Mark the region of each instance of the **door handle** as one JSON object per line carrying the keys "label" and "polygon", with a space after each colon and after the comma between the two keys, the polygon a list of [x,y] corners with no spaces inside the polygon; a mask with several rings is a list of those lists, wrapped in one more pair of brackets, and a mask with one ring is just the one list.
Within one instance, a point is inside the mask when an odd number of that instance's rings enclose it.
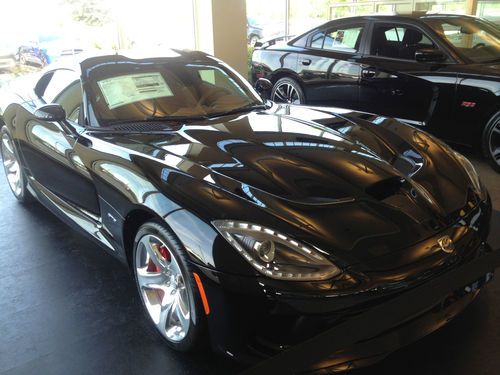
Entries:
{"label": "door handle", "polygon": [[301,60],[302,65],[303,65],[307,66],[311,64],[311,60],[309,59],[305,59]]}
{"label": "door handle", "polygon": [[361,74],[363,78],[371,78],[375,77],[376,73],[376,71],[371,69],[363,69]]}
{"label": "door handle", "polygon": [[404,91],[399,89],[391,89],[391,95],[396,96],[400,96],[404,94]]}

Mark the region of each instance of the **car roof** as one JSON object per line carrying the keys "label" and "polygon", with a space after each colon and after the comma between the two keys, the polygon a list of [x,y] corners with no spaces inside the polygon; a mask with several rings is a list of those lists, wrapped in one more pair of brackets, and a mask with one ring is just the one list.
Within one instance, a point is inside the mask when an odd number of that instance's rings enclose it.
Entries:
{"label": "car roof", "polygon": [[153,50],[128,50],[122,51],[96,50],[86,51],[74,55],[64,56],[60,58],[55,62],[47,66],[44,70],[49,71],[60,69],[66,69],[83,72],[97,65],[116,62],[129,61],[157,62],[164,61],[199,61],[214,62],[213,57],[203,52],[197,51],[160,48]]}
{"label": "car roof", "polygon": [[434,13],[416,12],[406,14],[384,15],[377,15],[379,14],[358,16],[340,18],[327,22],[319,27],[332,23],[343,22],[352,22],[372,20],[381,21],[396,22],[415,21],[419,22],[428,19],[444,19],[449,18],[474,19],[478,18],[474,16],[464,15],[450,14]]}

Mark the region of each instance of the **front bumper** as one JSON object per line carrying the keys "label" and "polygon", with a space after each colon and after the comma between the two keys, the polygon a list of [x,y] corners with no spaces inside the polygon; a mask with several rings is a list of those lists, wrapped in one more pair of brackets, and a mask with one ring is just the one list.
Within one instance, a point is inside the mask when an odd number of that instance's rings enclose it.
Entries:
{"label": "front bumper", "polygon": [[492,279],[494,273],[487,273],[483,277],[456,290],[414,318],[380,335],[346,348],[339,352],[334,353],[329,357],[318,363],[314,367],[309,373],[314,374],[326,374],[351,370],[371,365],[381,360],[391,353],[422,338],[427,335],[437,330],[449,322],[464,310],[475,298],[482,287]]}
{"label": "front bumper", "polygon": [[[210,306],[211,312],[208,317],[212,346],[216,351],[246,364],[251,365],[271,357],[292,346],[296,345],[346,321],[353,317],[400,295],[405,291],[390,295],[382,295],[375,301],[369,301],[362,295],[356,296],[357,304],[349,303],[350,307],[336,311],[309,313],[297,310],[301,305],[306,311],[312,308],[305,300],[296,300],[292,303],[287,299],[258,298],[224,291],[211,281],[203,279]],[[447,323],[466,308],[474,299],[483,285],[491,280],[493,273],[488,273],[478,280],[473,280],[451,292],[445,297],[432,304],[423,306],[414,305],[416,313],[410,321],[401,321],[388,331],[376,337],[367,337],[366,340],[335,353],[315,365],[313,370],[328,373],[363,367],[377,362],[396,350],[413,342],[435,331]],[[478,251],[478,255],[491,251],[484,243]]]}
{"label": "front bumper", "polygon": [[[364,284],[344,295],[332,293],[332,289],[324,290],[318,289],[312,293],[305,293],[301,290],[294,294],[292,289],[284,290],[275,289],[276,285],[262,278],[244,277],[222,273],[200,267],[199,270],[206,290],[211,312],[208,318],[211,341],[215,350],[248,364],[253,364],[278,354],[283,351],[347,321],[352,317],[365,312],[420,286],[431,280],[438,280],[449,272],[467,265],[491,250],[484,241],[488,237],[491,207],[488,200],[481,204],[466,217],[448,229],[449,233],[461,233],[456,243],[456,250],[453,255],[437,253],[414,262],[403,269],[382,270],[379,265],[387,262],[375,261],[377,272],[372,272]],[[414,341],[440,328],[463,310],[474,298],[482,285],[492,277],[488,274],[482,280],[465,280],[466,285],[455,285],[447,297],[421,306],[416,302],[412,309],[415,313],[410,320],[399,321],[378,337],[368,337],[362,342],[332,354],[314,366],[314,370],[330,372],[344,370],[368,365],[381,359],[397,349]],[[420,245],[428,247],[428,239]]]}

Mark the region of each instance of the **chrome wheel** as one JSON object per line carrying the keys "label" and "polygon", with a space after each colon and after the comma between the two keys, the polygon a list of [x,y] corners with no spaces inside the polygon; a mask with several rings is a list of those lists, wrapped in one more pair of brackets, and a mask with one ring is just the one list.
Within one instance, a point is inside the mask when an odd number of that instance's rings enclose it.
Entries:
{"label": "chrome wheel", "polygon": [[14,194],[19,197],[22,193],[23,188],[22,173],[19,161],[18,161],[12,141],[8,134],[4,133],[2,136],[2,140],[1,149],[3,164],[6,176],[10,187]]}
{"label": "chrome wheel", "polygon": [[274,90],[272,97],[272,101],[279,103],[297,104],[301,104],[301,99],[298,91],[292,84],[285,82],[278,84]]}
{"label": "chrome wheel", "polygon": [[493,125],[489,138],[489,150],[493,161],[499,166],[500,166],[500,119],[496,121],[497,122]]}
{"label": "chrome wheel", "polygon": [[162,240],[156,236],[148,234],[139,239],[135,255],[135,270],[141,297],[148,312],[161,334],[171,342],[181,342],[186,336],[190,326],[190,305],[188,292],[182,271],[177,260]]}

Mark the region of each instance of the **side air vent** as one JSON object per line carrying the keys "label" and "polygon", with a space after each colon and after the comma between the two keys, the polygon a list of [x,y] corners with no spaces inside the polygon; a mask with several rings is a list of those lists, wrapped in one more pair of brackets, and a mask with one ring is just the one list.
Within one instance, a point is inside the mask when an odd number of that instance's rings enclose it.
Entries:
{"label": "side air vent", "polygon": [[381,201],[399,192],[401,188],[406,181],[404,178],[397,176],[383,180],[379,181],[371,185],[365,189],[366,193],[376,199]]}

